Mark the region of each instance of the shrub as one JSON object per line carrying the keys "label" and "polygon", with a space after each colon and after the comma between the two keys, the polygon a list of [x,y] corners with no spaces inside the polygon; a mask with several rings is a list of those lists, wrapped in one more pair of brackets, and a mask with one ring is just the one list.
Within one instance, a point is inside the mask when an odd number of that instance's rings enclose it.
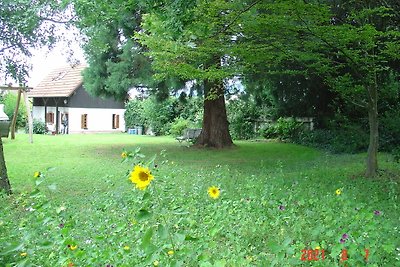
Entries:
{"label": "shrub", "polygon": [[256,137],[257,134],[255,130],[255,122],[260,116],[260,109],[255,105],[254,101],[250,100],[236,99],[228,102],[227,109],[228,116],[229,122],[230,133],[233,139],[250,139]]}
{"label": "shrub", "polygon": [[334,153],[354,153],[365,152],[368,147],[368,140],[369,136],[367,131],[364,130],[361,126],[355,125],[347,125],[340,128],[330,129],[316,129],[312,131],[301,131],[298,136],[293,141],[300,144],[316,147],[330,151]]}
{"label": "shrub", "polygon": [[389,111],[384,114],[380,120],[380,134],[379,132],[380,139],[379,150],[390,152],[396,150],[400,150],[400,110],[392,110],[394,111]]}
{"label": "shrub", "polygon": [[190,122],[189,120],[181,118],[176,118],[173,123],[170,124],[170,128],[169,133],[175,137],[183,135],[183,131],[188,128],[189,128],[191,123]]}
{"label": "shrub", "polygon": [[[38,120],[34,120],[33,123],[33,133],[36,134],[45,134],[46,132],[46,126],[45,122],[43,122]],[[29,131],[28,125],[26,125],[25,128],[25,132],[28,133]]]}
{"label": "shrub", "polygon": [[133,128],[136,126],[141,125],[145,125],[146,123],[146,119],[143,114],[143,111],[142,100],[134,99],[126,103],[125,108],[125,113],[124,115],[126,128]]}
{"label": "shrub", "polygon": [[261,130],[262,134],[265,138],[278,138],[283,140],[290,139],[295,139],[301,130],[302,125],[303,124],[298,122],[293,118],[280,118],[273,124],[271,124],[267,126]]}

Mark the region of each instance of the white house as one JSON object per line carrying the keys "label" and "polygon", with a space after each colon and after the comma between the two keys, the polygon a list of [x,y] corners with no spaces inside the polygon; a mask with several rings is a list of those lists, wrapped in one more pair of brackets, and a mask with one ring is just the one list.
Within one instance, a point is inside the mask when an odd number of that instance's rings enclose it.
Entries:
{"label": "white house", "polygon": [[68,133],[105,132],[118,132],[125,131],[125,127],[124,114],[125,110],[123,102],[108,98],[95,97],[88,94],[84,89],[82,73],[85,66],[81,65],[71,66],[56,69],[52,72],[34,88],[27,95],[33,99],[33,107],[32,111],[33,119],[39,120],[45,122],[49,130],[55,133],[59,133],[63,132]]}

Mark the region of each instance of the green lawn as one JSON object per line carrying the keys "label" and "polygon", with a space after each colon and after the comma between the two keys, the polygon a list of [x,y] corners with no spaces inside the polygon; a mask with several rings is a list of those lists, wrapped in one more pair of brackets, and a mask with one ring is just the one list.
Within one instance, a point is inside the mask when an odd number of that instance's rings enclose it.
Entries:
{"label": "green lawn", "polygon": [[[44,136],[34,136],[34,144],[29,144],[27,135],[19,134],[16,140],[3,139],[9,177],[15,194],[11,197],[4,196],[0,208],[0,260],[1,266],[13,266],[18,263],[46,266],[107,266],[234,266],[339,266],[343,248],[348,253],[350,266],[365,266],[365,249],[369,250],[368,263],[373,266],[400,266],[400,207],[400,165],[392,162],[388,155],[380,155],[381,177],[368,180],[362,177],[365,155],[336,155],[292,144],[242,141],[237,141],[235,148],[223,150],[189,148],[170,137],[150,137],[121,134],[103,134]],[[127,179],[127,173],[132,170],[133,162],[122,162],[121,155],[122,150],[133,151],[138,146],[147,159],[165,149],[166,157],[158,156],[154,162],[158,168],[152,168],[155,179],[145,192],[136,189]],[[318,253],[319,260],[301,261],[302,249],[313,249],[321,247]],[[221,197],[215,200],[208,197],[207,188],[214,185],[221,189]],[[41,171],[45,176],[37,191],[33,177],[34,171]],[[340,195],[334,194],[337,189],[342,190]],[[172,256],[167,251],[175,251]]]}

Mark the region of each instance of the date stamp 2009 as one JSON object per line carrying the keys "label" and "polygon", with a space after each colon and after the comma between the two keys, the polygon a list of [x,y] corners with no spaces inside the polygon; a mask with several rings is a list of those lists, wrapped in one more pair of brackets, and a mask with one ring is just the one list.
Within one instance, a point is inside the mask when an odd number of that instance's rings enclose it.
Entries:
{"label": "date stamp 2009", "polygon": [[[302,254],[300,259],[302,260],[300,261],[315,261],[324,260],[325,258],[325,250],[323,249],[304,249],[300,251],[302,252]],[[340,257],[341,257],[341,261],[345,261],[348,260],[348,256],[347,251],[346,249],[342,249]],[[364,255],[365,261],[368,261],[369,253],[369,249],[364,249],[365,254]]]}

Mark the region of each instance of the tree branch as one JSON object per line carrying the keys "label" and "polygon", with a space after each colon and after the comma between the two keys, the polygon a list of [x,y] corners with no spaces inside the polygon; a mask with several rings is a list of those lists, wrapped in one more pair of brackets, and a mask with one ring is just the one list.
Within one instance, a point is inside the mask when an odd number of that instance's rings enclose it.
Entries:
{"label": "tree branch", "polygon": [[224,26],[221,30],[217,32],[213,35],[212,34],[211,38],[215,37],[220,34],[225,32],[227,30],[239,19],[242,14],[248,11],[257,4],[263,0],[256,0],[247,7],[239,12],[234,18],[233,20]]}

